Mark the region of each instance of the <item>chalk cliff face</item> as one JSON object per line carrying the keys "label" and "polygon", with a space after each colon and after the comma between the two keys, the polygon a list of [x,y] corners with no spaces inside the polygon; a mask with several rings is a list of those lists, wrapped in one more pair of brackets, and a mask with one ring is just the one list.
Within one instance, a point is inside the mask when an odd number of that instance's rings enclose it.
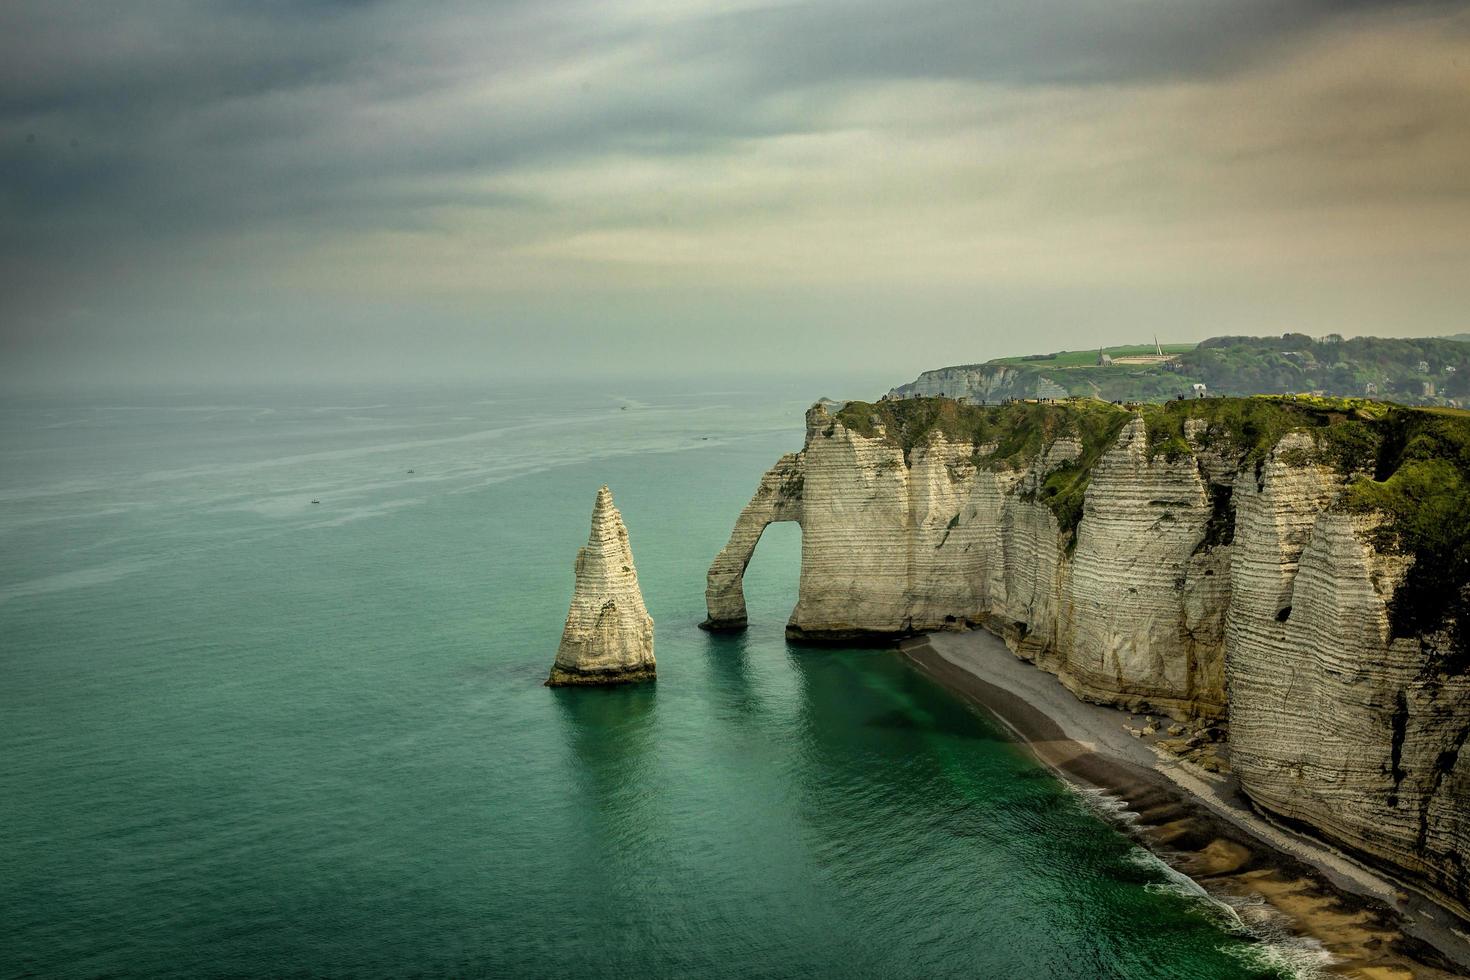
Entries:
{"label": "chalk cliff face", "polygon": [[573,597],[557,655],[546,685],[611,684],[654,679],[655,671],[653,648],[653,623],[642,598],[626,529],[607,486],[597,491],[588,543],[578,553]]}
{"label": "chalk cliff face", "polygon": [[1470,729],[1470,676],[1434,670],[1435,646],[1449,642],[1445,635],[1392,637],[1387,606],[1407,571],[1404,557],[1379,553],[1372,544],[1377,519],[1313,509],[1337,474],[1304,471],[1272,459],[1257,486],[1242,487],[1228,658],[1232,764],[1253,800],[1271,811],[1316,828],[1351,850],[1388,861],[1470,906],[1470,753],[1463,752]]}
{"label": "chalk cliff face", "polygon": [[1206,483],[1194,461],[1150,456],[1142,420],[1134,420],[1096,465],[1073,555],[1068,555],[1055,515],[1035,495],[1041,480],[1078,460],[1083,448],[1075,438],[1058,436],[1024,470],[977,466],[973,444],[948,440],[942,433],[908,452],[880,435],[866,438],[817,407],[809,413],[806,448],[769,470],[708,575],[709,628],[739,628],[746,623],[739,578],[766,523],[797,520],[803,531],[799,600],[787,626],[792,638],[833,641],[986,624],[1006,637],[1017,652],[1056,673],[1081,697],[1189,715],[1219,715],[1224,703],[1222,604],[1215,600],[1228,589],[1229,563],[1200,542],[1215,510]]}
{"label": "chalk cliff face", "polygon": [[1067,397],[1068,391],[1059,385],[1039,383],[1035,376],[1008,366],[994,364],[949,367],[922,372],[914,381],[893,389],[889,395],[900,398],[945,396],[965,400],[996,402],[1006,398],[1047,397]]}
{"label": "chalk cliff face", "polygon": [[743,629],[747,626],[743,587],[743,575],[763,530],[771,523],[782,521],[800,521],[803,487],[800,454],[792,453],[785,456],[763,476],[753,498],[740,514],[729,541],[716,558],[708,573],[706,595],[709,617],[701,626],[713,631]]}
{"label": "chalk cliff face", "polygon": [[[1102,423],[1060,407],[1026,406],[1036,439],[1019,451],[1020,435],[1002,428],[1013,409],[946,408],[960,422],[898,431],[919,408],[909,401],[830,413],[821,405],[808,412],[805,447],[768,471],[708,576],[709,628],[739,628],[746,623],[740,576],[766,523],[793,519],[803,527],[799,598],[787,626],[793,639],[840,641],[982,625],[1002,635],[1018,655],[1055,674],[1081,698],[1186,718],[1230,719],[1231,760],[1246,792],[1263,807],[1433,886],[1463,908],[1470,904],[1470,753],[1461,752],[1470,733],[1470,676],[1443,652],[1452,641],[1447,631],[1395,637],[1390,608],[1414,557],[1380,550],[1385,515],[1343,503],[1353,471],[1375,461],[1327,452],[1326,428],[1262,432],[1215,406],[1155,408],[1149,418],[1101,405]],[[1061,503],[1068,492],[1080,495],[1080,515]],[[1378,421],[1357,425],[1376,439]]]}

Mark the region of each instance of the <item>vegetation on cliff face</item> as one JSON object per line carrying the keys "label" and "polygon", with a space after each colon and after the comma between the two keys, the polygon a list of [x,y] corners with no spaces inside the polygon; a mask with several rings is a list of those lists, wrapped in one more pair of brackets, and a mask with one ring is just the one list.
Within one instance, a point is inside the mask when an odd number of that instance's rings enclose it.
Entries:
{"label": "vegetation on cliff face", "polygon": [[937,432],[951,442],[971,445],[974,450],[973,461],[978,467],[1021,468],[1032,464],[1050,444],[1062,437],[1076,438],[1081,443],[1081,456],[1048,475],[1036,493],[1055,514],[1062,532],[1071,535],[1080,521],[1084,495],[1097,460],[1114,442],[1133,414],[1117,405],[1094,400],[1075,400],[1054,404],[1018,402],[993,406],[977,406],[942,397],[848,403],[836,416],[847,429],[871,438],[881,432],[902,450],[907,462],[913,449],[926,443]]}
{"label": "vegetation on cliff face", "polygon": [[1085,496],[1095,464],[1115,442],[1129,419],[1128,413],[1084,413],[1077,415],[1075,432],[1083,451],[1075,461],[1064,464],[1046,476],[1037,492],[1037,497],[1051,509],[1064,535],[1069,550],[1076,545],[1076,530],[1082,518]]}
{"label": "vegetation on cliff face", "polygon": [[1451,640],[1438,669],[1449,674],[1470,670],[1470,413],[1445,410],[1396,410],[1383,419],[1383,444],[1373,476],[1361,476],[1350,485],[1342,502],[1349,509],[1384,514],[1377,547],[1411,555],[1415,560],[1389,606],[1394,632],[1397,636],[1414,636],[1448,626]]}
{"label": "vegetation on cliff face", "polygon": [[1247,398],[1189,400],[1141,406],[1153,452],[1173,456],[1193,451],[1185,436],[1185,422],[1192,419],[1206,422],[1206,428],[1196,436],[1196,444],[1244,464],[1262,461],[1290,431],[1308,430],[1317,446],[1311,461],[1325,462],[1352,473],[1372,466],[1382,438],[1381,424],[1391,407],[1381,402],[1349,398],[1256,396]]}
{"label": "vegetation on cliff face", "polygon": [[1070,435],[1084,440],[1084,453],[1090,440],[1097,442],[1099,451],[1111,444],[1132,413],[1118,406],[1093,400],[1074,400],[1054,404],[1024,402],[982,407],[945,398],[918,398],[902,400],[886,400],[875,403],[851,401],[835,416],[847,429],[871,438],[882,431],[886,439],[903,450],[906,461],[914,448],[925,445],[936,431],[951,442],[973,444],[976,448],[993,444],[995,450],[976,457],[976,462],[993,466],[1020,467],[1028,464],[1056,439]]}
{"label": "vegetation on cliff face", "polygon": [[[1186,422],[1196,419],[1205,423],[1194,444],[1243,463],[1260,461],[1292,430],[1308,430],[1316,441],[1315,459],[1352,472],[1372,467],[1385,431],[1383,423],[1395,410],[1393,406],[1363,399],[1261,396],[1246,398],[1184,400],[1124,407],[1093,399],[1071,399],[1053,403],[1020,402],[991,406],[974,405],[946,398],[889,399],[875,403],[849,402],[836,417],[846,428],[870,438],[882,431],[887,439],[903,450],[905,460],[936,431],[950,441],[976,445],[976,464],[1014,468],[1029,465],[1051,442],[1066,435],[1082,443],[1082,457],[1070,468],[1086,473],[1114,441],[1131,417],[1142,417],[1154,455],[1176,456],[1194,451],[1185,434]],[[993,444],[994,451],[980,455],[977,448]]]}
{"label": "vegetation on cliff face", "polygon": [[1188,420],[1201,420],[1193,445],[1218,453],[1237,468],[1263,461],[1289,431],[1308,431],[1315,447],[1293,463],[1319,462],[1354,476],[1339,506],[1355,511],[1377,511],[1385,515],[1376,546],[1414,557],[1414,563],[1390,606],[1395,635],[1412,636],[1449,626],[1452,640],[1442,671],[1470,670],[1470,412],[1451,409],[1409,408],[1363,399],[1259,396],[1178,401],[1127,408],[1095,400],[979,406],[943,398],[890,399],[876,403],[850,402],[836,415],[842,426],[870,438],[879,434],[902,451],[905,462],[937,432],[951,442],[972,445],[976,466],[1007,468],[1029,467],[1057,438],[1072,437],[1081,443],[1081,456],[1048,474],[1033,494],[1051,509],[1064,536],[1073,542],[1094,467],[1132,417],[1143,417],[1153,454],[1171,456],[1194,451],[1185,433]]}

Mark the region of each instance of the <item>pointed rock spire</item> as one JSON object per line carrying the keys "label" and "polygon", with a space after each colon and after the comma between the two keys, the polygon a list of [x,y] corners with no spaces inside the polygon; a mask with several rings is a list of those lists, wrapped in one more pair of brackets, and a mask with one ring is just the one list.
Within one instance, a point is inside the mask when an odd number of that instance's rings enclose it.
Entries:
{"label": "pointed rock spire", "polygon": [[612,684],[654,679],[655,671],[653,648],[653,623],[641,595],[626,528],[608,487],[603,485],[596,496],[588,544],[579,550],[575,568],[575,588],[561,642],[547,685]]}

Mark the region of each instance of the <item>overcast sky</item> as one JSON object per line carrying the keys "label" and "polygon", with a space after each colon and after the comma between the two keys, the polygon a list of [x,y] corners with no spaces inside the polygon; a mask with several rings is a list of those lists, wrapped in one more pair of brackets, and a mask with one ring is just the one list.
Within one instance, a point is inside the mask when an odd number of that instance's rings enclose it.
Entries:
{"label": "overcast sky", "polygon": [[904,380],[922,368],[1010,353],[1228,333],[1326,332],[1428,335],[1470,330],[1470,13],[1465,3],[1298,2],[1294,0],[821,0],[542,0],[378,2],[371,0],[6,0],[0,7],[0,363],[5,382],[353,377],[645,375],[843,366]]}

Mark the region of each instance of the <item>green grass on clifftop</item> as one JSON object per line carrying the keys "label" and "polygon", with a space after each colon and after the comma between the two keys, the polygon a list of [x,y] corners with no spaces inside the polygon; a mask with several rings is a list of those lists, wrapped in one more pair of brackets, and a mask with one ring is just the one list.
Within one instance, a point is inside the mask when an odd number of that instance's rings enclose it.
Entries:
{"label": "green grass on clifftop", "polygon": [[1350,509],[1380,512],[1386,516],[1377,546],[1413,555],[1415,561],[1389,607],[1395,636],[1411,636],[1431,631],[1443,624],[1450,626],[1450,644],[1437,668],[1444,673],[1461,673],[1470,668],[1470,413],[1460,411],[1396,409],[1383,420],[1384,440],[1375,475],[1359,477],[1349,488],[1343,504]]}
{"label": "green grass on clifftop", "polygon": [[[997,358],[988,363],[995,364],[1033,364],[1039,367],[1084,367],[1097,365],[1099,354],[1097,349],[1079,351],[1064,351],[1041,355],[1028,355]],[[1157,349],[1153,343],[1107,347],[1102,351],[1112,357],[1122,357],[1155,354]],[[1194,350],[1197,345],[1192,343],[1162,345],[1163,353],[1175,355]]]}
{"label": "green grass on clifftop", "polygon": [[1057,403],[1021,402],[983,407],[945,398],[917,398],[870,403],[853,401],[837,413],[837,419],[848,429],[873,438],[881,425],[887,440],[902,448],[906,458],[912,449],[925,444],[936,431],[951,441],[980,445],[995,444],[995,451],[982,457],[988,465],[1026,465],[1051,442],[1064,435],[1095,436],[1102,449],[1111,443],[1132,413],[1122,407],[1094,400],[1071,400]]}
{"label": "green grass on clifftop", "polygon": [[1288,432],[1302,428],[1314,432],[1319,458],[1351,472],[1371,465],[1382,437],[1383,422],[1396,408],[1380,402],[1348,398],[1258,396],[1246,398],[1195,399],[1126,407],[1092,399],[1072,399],[1056,402],[1019,402],[989,407],[943,398],[894,399],[875,403],[849,402],[836,416],[846,428],[872,438],[881,429],[907,455],[937,431],[953,442],[967,442],[977,446],[994,443],[996,450],[976,459],[986,465],[1025,466],[1056,438],[1070,435],[1082,441],[1084,467],[1089,468],[1135,414],[1144,419],[1154,455],[1178,455],[1193,451],[1185,436],[1185,422],[1200,419],[1208,425],[1196,442],[1242,461],[1262,460]]}
{"label": "green grass on clifftop", "polygon": [[[1166,402],[1202,383],[1212,394],[1229,395],[1316,393],[1339,397],[1370,396],[1415,405],[1470,404],[1470,345],[1454,338],[1310,337],[1301,333],[1264,337],[1225,336],[1208,339],[1198,344],[1165,344],[1164,351],[1173,356],[1170,363],[1098,365],[1098,351],[1071,351],[1000,358],[981,364],[956,365],[962,370],[1008,374],[1007,380],[992,392],[992,397],[1031,397],[1058,387],[1075,396],[1135,402]],[[1155,352],[1152,344],[1107,348],[1113,359]],[[938,390],[956,395],[966,384],[957,378],[953,388]]]}
{"label": "green grass on clifftop", "polygon": [[1186,420],[1199,419],[1209,426],[1196,440],[1202,446],[1243,462],[1256,462],[1264,459],[1289,431],[1304,429],[1313,433],[1317,459],[1351,472],[1371,466],[1381,440],[1381,423],[1392,407],[1380,402],[1349,398],[1256,396],[1245,398],[1196,399],[1140,406],[1154,452],[1171,456],[1192,451],[1184,435]]}

